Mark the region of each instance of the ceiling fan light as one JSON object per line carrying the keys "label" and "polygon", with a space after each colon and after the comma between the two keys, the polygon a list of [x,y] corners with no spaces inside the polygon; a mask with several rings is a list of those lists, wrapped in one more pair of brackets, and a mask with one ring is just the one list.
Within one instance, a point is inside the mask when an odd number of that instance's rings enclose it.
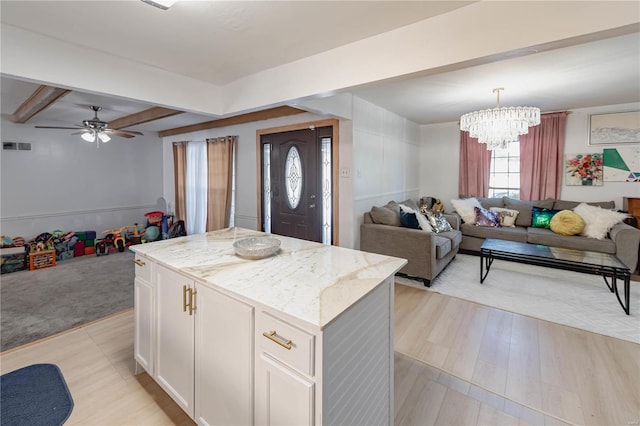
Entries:
{"label": "ceiling fan light", "polygon": [[109,135],[103,132],[98,133],[99,140],[102,141],[104,143],[109,142],[111,139]]}
{"label": "ceiling fan light", "polygon": [[81,137],[82,139],[88,142],[92,142],[91,143],[96,141],[95,134],[92,132],[86,132],[81,135]]}

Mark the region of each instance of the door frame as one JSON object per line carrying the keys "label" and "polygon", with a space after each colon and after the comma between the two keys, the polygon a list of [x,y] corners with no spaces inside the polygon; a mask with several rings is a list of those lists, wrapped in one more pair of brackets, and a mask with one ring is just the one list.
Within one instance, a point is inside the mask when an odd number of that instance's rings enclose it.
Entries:
{"label": "door frame", "polygon": [[257,173],[256,179],[257,183],[257,216],[258,230],[261,230],[263,226],[262,207],[262,190],[263,168],[261,138],[264,135],[280,133],[291,131],[307,129],[311,127],[321,127],[332,126],[332,245],[338,245],[339,229],[338,225],[339,203],[339,119],[328,119],[316,121],[299,123],[288,125],[256,130],[256,151]]}

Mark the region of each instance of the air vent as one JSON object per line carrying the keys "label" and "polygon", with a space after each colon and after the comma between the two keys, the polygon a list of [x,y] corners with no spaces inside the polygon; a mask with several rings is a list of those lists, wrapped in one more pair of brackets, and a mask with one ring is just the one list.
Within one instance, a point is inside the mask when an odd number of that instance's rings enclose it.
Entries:
{"label": "air vent", "polygon": [[7,142],[3,142],[3,150],[15,150],[30,151],[31,149],[31,143],[27,143]]}

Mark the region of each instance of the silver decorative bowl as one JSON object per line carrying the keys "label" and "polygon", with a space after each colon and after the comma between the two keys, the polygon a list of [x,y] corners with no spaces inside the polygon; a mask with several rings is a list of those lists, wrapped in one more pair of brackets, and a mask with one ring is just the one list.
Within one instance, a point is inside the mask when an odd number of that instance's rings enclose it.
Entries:
{"label": "silver decorative bowl", "polygon": [[235,254],[241,257],[249,259],[261,259],[272,255],[278,251],[281,243],[278,239],[271,237],[250,237],[235,241],[233,245],[235,249]]}

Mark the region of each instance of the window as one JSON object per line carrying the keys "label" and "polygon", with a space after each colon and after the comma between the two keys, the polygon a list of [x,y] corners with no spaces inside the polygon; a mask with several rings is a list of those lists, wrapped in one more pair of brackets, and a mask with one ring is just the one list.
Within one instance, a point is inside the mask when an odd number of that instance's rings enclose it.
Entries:
{"label": "window", "polygon": [[520,198],[520,148],[519,141],[515,141],[509,143],[506,149],[494,149],[492,152],[489,189],[489,197],[501,197],[505,196],[516,199]]}

